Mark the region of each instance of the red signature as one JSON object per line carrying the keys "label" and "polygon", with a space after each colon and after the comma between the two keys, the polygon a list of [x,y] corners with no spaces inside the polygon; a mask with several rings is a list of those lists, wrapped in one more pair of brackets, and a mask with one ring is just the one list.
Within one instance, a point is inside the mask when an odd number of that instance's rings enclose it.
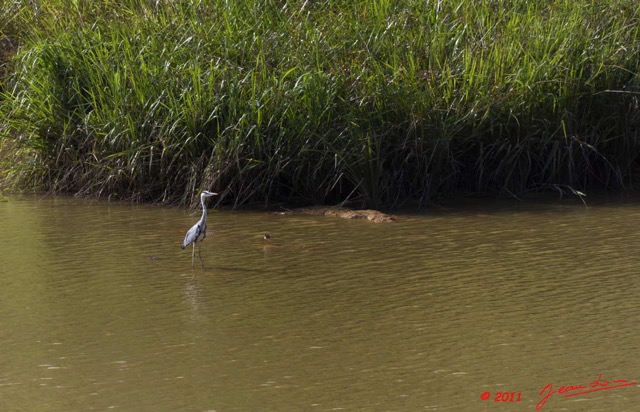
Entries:
{"label": "red signature", "polygon": [[638,385],[638,383],[634,381],[624,380],[623,379],[610,381],[602,378],[602,374],[600,374],[597,380],[590,382],[587,387],[583,384],[575,385],[566,385],[560,387],[555,391],[552,384],[546,385],[539,393],[540,396],[544,395],[539,401],[536,406],[536,410],[539,410],[544,407],[548,399],[555,394],[564,394],[565,398],[582,395],[595,392],[614,389],[629,386]]}

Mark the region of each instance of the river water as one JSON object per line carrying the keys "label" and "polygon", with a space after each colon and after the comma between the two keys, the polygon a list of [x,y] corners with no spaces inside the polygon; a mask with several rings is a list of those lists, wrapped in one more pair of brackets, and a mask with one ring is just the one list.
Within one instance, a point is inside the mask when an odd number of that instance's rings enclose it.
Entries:
{"label": "river water", "polygon": [[396,223],[380,224],[329,217],[279,215],[274,213],[209,211],[209,236],[201,246],[205,268],[191,269],[191,251],[179,249],[185,232],[199,217],[199,211],[50,197],[12,197],[0,204],[0,411],[122,410],[127,411],[510,411],[539,410],[594,411],[634,410],[640,402],[640,289],[640,202],[633,201],[605,202],[588,208],[574,203],[492,204],[400,215]]}

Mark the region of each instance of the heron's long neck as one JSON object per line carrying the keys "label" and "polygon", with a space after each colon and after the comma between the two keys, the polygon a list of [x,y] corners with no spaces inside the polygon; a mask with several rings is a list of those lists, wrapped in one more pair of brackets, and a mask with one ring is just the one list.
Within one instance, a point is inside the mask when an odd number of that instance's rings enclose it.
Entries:
{"label": "heron's long neck", "polygon": [[201,220],[204,222],[206,220],[207,214],[207,210],[205,202],[205,197],[203,196],[201,196],[202,212],[202,216]]}

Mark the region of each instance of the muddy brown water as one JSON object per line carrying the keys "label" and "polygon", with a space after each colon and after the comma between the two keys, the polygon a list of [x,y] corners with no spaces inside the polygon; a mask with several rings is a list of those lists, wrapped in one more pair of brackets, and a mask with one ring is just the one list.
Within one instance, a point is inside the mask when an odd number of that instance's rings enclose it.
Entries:
{"label": "muddy brown water", "polygon": [[587,209],[580,204],[493,204],[447,211],[399,216],[397,223],[381,224],[317,216],[286,216],[257,212],[209,212],[209,230],[214,232],[201,246],[206,269],[191,269],[190,251],[178,248],[186,231],[199,217],[198,211],[48,197],[11,197],[0,205],[0,411],[122,410],[127,411],[479,411],[565,410],[570,411],[637,410],[640,400],[640,229],[640,202],[633,201],[604,203]]}

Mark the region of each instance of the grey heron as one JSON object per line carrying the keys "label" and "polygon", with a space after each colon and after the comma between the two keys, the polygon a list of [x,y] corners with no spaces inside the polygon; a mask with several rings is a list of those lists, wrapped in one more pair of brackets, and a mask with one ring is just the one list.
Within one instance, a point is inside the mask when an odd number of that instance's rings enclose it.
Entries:
{"label": "grey heron", "polygon": [[193,245],[192,258],[192,268],[194,268],[195,263],[195,244],[199,242],[198,252],[203,270],[204,266],[201,255],[201,242],[206,238],[206,224],[207,210],[205,202],[205,199],[218,194],[216,193],[204,190],[201,194],[202,216],[198,222],[192,227],[188,231],[184,239],[181,249],[184,249],[190,245]]}

